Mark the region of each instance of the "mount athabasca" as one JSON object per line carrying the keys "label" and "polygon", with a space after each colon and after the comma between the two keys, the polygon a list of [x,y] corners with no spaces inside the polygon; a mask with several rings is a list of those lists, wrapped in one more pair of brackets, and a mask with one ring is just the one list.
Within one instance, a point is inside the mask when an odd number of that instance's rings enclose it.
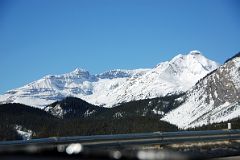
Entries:
{"label": "mount athabasca", "polygon": [[[180,94],[190,90],[188,93],[189,97],[186,103],[168,114],[164,119],[172,123],[177,124],[177,119],[184,117],[185,117],[178,126],[184,127],[188,125],[194,125],[200,123],[201,120],[196,118],[200,114],[199,109],[205,111],[213,109],[212,114],[218,111],[213,107],[220,104],[220,108],[230,105],[236,106],[230,102],[231,96],[228,101],[223,103],[222,101],[218,100],[217,96],[225,96],[220,94],[220,89],[215,92],[212,91],[218,85],[222,85],[217,83],[221,76],[220,75],[226,72],[228,76],[234,76],[234,71],[231,66],[237,65],[237,60],[229,62],[219,68],[219,64],[206,58],[198,51],[191,51],[189,54],[185,55],[180,54],[168,61],[160,63],[153,68],[129,70],[120,70],[120,69],[108,71],[100,74],[92,75],[87,71],[82,69],[77,68],[72,72],[60,75],[48,75],[40,79],[19,88],[11,90],[0,96],[0,104],[11,103],[19,103],[36,107],[42,109],[48,105],[61,100],[67,97],[73,97],[80,98],[94,105],[110,108],[130,101],[162,97],[173,94]],[[210,80],[205,78],[199,82],[198,81],[208,74],[217,69],[210,77],[211,81],[211,89],[208,87]],[[214,117],[210,119],[206,117],[209,115],[205,115],[201,118],[205,121],[214,121]],[[194,110],[190,105],[193,102],[201,108]],[[200,109],[204,106],[203,102],[209,103],[209,108],[205,109]],[[197,112],[194,118],[187,114],[188,112]],[[234,79],[231,84],[239,83],[237,79]],[[228,85],[229,88],[230,82],[224,79]],[[186,113],[186,118],[184,114],[177,114],[181,112]],[[210,99],[206,94],[212,95]],[[216,86],[212,85],[213,82]]]}

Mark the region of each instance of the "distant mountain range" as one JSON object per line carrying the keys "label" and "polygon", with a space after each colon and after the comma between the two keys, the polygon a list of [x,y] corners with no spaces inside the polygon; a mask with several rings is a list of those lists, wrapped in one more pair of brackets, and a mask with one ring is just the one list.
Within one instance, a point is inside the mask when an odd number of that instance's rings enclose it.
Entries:
{"label": "distant mountain range", "polygon": [[[233,119],[237,125],[240,114],[240,52],[221,65],[204,57],[199,51],[193,51],[186,55],[178,55],[169,61],[161,63],[151,69],[121,70],[114,70],[96,75],[92,75],[88,72],[81,69],[77,69],[72,72],[61,75],[50,75],[22,87],[9,91],[0,97],[0,123],[2,127],[6,124],[5,129],[0,127],[0,131],[10,129],[7,126],[27,135],[31,133],[33,137],[61,136],[74,135],[81,135],[125,133],[153,131],[169,131],[176,130],[178,127],[184,129],[207,125],[213,127],[211,124],[215,123],[226,122]],[[11,132],[10,136],[14,137],[16,135]],[[45,123],[41,126],[39,120]],[[51,128],[52,132],[47,130]]]}
{"label": "distant mountain range", "polygon": [[105,107],[111,107],[116,106],[122,103],[138,100],[166,96],[166,95],[183,93],[190,89],[196,82],[210,72],[218,68],[219,64],[206,58],[198,51],[192,51],[187,55],[178,55],[169,61],[158,64],[157,66],[151,69],[121,70],[113,70],[96,75],[92,75],[87,71],[78,68],[72,72],[61,75],[48,75],[39,80],[33,82],[22,87],[8,91],[8,92],[0,96],[0,103],[20,103],[41,108],[44,108],[45,106],[68,97],[75,97],[80,98],[92,104]]}

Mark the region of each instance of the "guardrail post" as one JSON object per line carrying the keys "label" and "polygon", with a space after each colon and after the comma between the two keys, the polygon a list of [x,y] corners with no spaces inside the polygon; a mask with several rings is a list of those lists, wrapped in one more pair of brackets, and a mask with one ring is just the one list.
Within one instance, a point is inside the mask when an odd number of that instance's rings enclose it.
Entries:
{"label": "guardrail post", "polygon": [[232,129],[231,124],[232,123],[228,123],[228,130],[231,130]]}
{"label": "guardrail post", "polygon": [[[232,140],[232,136],[230,131],[229,134],[230,132],[229,137],[229,141],[231,144]],[[231,123],[228,123],[228,130],[231,130],[232,128]]]}

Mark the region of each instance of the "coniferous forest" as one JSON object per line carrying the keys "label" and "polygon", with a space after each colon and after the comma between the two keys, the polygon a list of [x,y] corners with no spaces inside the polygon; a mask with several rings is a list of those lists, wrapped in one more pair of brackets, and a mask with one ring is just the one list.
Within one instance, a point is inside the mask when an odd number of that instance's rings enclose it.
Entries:
{"label": "coniferous forest", "polygon": [[[184,94],[178,95],[171,95],[161,98],[157,98],[134,101],[122,104],[112,108],[105,108],[92,105],[78,98],[68,97],[61,101],[53,103],[44,109],[48,108],[48,112],[45,110],[32,107],[21,104],[4,104],[0,105],[0,140],[18,140],[24,138],[17,133],[16,126],[21,126],[23,130],[30,130],[32,133],[32,138],[58,137],[69,136],[101,135],[106,134],[116,134],[141,133],[163,131],[165,132],[170,131],[176,131],[178,130],[177,126],[171,124],[160,120],[164,114],[175,108],[184,102]],[[191,128],[188,130],[203,130],[222,129],[226,129],[228,121],[223,123],[217,123],[195,128]],[[238,118],[230,121],[234,130],[240,128],[240,119]],[[63,117],[55,114],[55,106],[60,106],[64,113]]]}
{"label": "coniferous forest", "polygon": [[90,135],[113,134],[136,133],[146,132],[165,131],[176,131],[177,127],[166,122],[160,121],[160,118],[157,116],[146,115],[144,116],[140,115],[119,117],[115,117],[107,116],[107,112],[102,112],[103,114],[96,115],[89,117],[85,117],[81,116],[77,117],[75,111],[73,117],[69,116],[69,115],[65,118],[58,118],[42,110],[24,105],[20,104],[4,104],[0,106],[0,140],[9,140],[22,139],[17,133],[15,127],[17,125],[23,126],[23,128],[33,131],[32,138],[55,137],[60,136],[77,136]]}

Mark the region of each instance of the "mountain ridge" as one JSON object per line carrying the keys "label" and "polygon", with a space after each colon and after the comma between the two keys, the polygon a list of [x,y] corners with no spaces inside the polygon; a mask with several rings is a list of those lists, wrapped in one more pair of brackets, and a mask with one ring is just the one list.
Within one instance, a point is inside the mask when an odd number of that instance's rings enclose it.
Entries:
{"label": "mountain ridge", "polygon": [[92,104],[107,107],[112,107],[125,102],[149,98],[161,97],[170,94],[178,94],[186,91],[191,87],[201,78],[218,67],[217,63],[206,58],[198,51],[193,51],[186,55],[178,55],[169,61],[163,62],[150,69],[120,70],[113,70],[92,76],[88,71],[78,68],[69,73],[58,75],[48,75],[43,77],[43,78],[16,89],[11,90],[0,96],[0,103],[20,103],[41,108],[43,108],[47,105],[70,96],[80,98]]}
{"label": "mountain ridge", "polygon": [[[221,66],[206,76],[202,79],[186,93],[186,99],[185,103],[181,105],[177,108],[169,113],[162,119],[176,125],[181,128],[186,128],[199,126],[226,121],[239,117],[240,113],[240,102],[239,98],[240,90],[240,56],[235,56],[227,61]],[[183,121],[179,121],[180,118]]]}

